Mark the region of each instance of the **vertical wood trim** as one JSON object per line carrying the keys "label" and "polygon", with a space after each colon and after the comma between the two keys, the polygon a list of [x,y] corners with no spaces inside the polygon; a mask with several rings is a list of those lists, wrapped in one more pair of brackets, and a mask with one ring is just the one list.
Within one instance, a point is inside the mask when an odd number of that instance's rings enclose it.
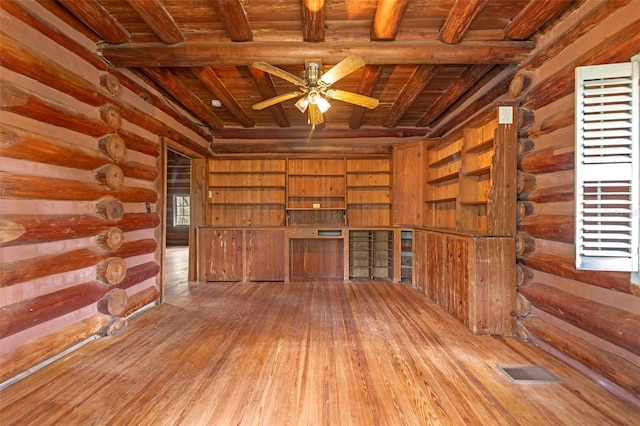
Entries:
{"label": "vertical wood trim", "polygon": [[190,187],[191,209],[191,224],[189,230],[189,263],[188,280],[193,281],[198,280],[197,269],[197,259],[198,247],[197,242],[196,227],[202,226],[206,226],[207,190],[207,159],[203,157],[201,158],[191,158],[191,180]]}
{"label": "vertical wood trim", "polygon": [[515,236],[516,228],[517,186],[516,182],[517,170],[517,154],[518,128],[516,115],[517,111],[517,105],[511,104],[499,104],[497,108],[506,107],[511,108],[512,116],[512,124],[501,124],[499,119],[495,136],[494,153],[491,172],[493,181],[489,196],[490,210],[488,228],[489,233],[493,235],[510,236]]}
{"label": "vertical wood trim", "polygon": [[156,238],[159,243],[159,253],[156,257],[160,265],[160,273],[158,278],[156,278],[156,284],[159,289],[159,297],[160,303],[164,303],[166,280],[166,244],[167,222],[167,160],[168,156],[167,149],[167,139],[160,137],[161,153],[157,161],[157,169],[161,171],[161,178],[157,181],[158,199],[156,206],[156,211],[160,212],[161,216],[161,220],[158,228],[156,228]]}

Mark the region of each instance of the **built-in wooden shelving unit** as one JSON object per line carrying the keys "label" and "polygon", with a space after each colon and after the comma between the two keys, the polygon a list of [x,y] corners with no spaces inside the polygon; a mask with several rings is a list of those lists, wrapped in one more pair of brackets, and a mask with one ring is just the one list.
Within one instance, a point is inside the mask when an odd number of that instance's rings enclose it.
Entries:
{"label": "built-in wooden shelving unit", "polygon": [[363,158],[365,159],[346,159],[346,185],[348,220],[349,226],[388,226],[392,223],[391,214],[391,162],[390,158],[378,159]]}
{"label": "built-in wooden shelving unit", "polygon": [[[516,177],[515,151],[517,139],[516,126],[510,123],[499,123],[497,115],[475,126],[464,129],[460,137],[449,140],[435,142],[426,149],[427,156],[425,171],[425,216],[424,225],[428,227],[490,235],[514,235],[515,228],[515,194],[513,187]],[[515,119],[514,106],[499,106],[506,109],[506,115],[511,114],[511,120]]]}
{"label": "built-in wooden shelving unit", "polygon": [[306,158],[289,158],[288,162],[287,187],[287,225],[346,225],[346,217],[345,158],[314,159]]}
{"label": "built-in wooden shelving unit", "polygon": [[209,225],[232,226],[278,226],[284,224],[286,200],[286,163],[284,159],[210,159],[209,164],[209,180],[208,197],[209,207],[208,221]]}
{"label": "built-in wooden shelving unit", "polygon": [[349,279],[381,279],[392,280],[394,277],[394,270],[393,266],[394,260],[394,232],[391,230],[381,230],[349,229]]}

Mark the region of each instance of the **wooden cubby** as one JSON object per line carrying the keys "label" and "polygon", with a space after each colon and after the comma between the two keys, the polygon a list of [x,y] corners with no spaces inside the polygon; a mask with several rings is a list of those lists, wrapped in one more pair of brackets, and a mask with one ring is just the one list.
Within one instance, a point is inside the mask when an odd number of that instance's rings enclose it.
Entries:
{"label": "wooden cubby", "polygon": [[394,276],[394,270],[393,266],[394,262],[394,232],[391,230],[381,230],[349,229],[349,279],[379,279],[392,280]]}
{"label": "wooden cubby", "polygon": [[391,160],[387,158],[380,159],[374,158],[367,158],[363,159],[346,159],[346,200],[348,215],[348,225],[353,226],[391,226],[391,214],[392,210],[391,195]]}
{"label": "wooden cubby", "polygon": [[413,230],[400,230],[400,282],[411,283],[413,282]]}
{"label": "wooden cubby", "polygon": [[480,123],[464,129],[461,136],[450,140],[438,141],[427,147],[427,153],[425,181],[425,227],[489,235],[515,235],[515,214],[516,196],[515,187],[517,167],[516,161],[517,127],[515,123],[515,108],[510,105],[500,105],[498,109],[503,108],[503,114],[506,122],[500,124],[496,114]]}
{"label": "wooden cubby", "polygon": [[223,226],[280,226],[284,224],[286,200],[286,163],[284,159],[209,159],[208,186],[208,225]]}
{"label": "wooden cubby", "polygon": [[312,159],[308,158],[289,158],[287,168],[287,225],[346,225],[346,195],[345,172],[345,158]]}

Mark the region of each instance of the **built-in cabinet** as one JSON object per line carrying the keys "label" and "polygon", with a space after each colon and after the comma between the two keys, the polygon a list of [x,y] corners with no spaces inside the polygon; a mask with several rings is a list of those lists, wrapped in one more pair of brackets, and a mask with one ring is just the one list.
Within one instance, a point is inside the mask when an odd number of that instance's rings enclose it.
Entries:
{"label": "built-in cabinet", "polygon": [[513,335],[515,331],[515,269],[514,265],[515,244],[514,239],[509,237],[493,237],[426,230],[414,230],[413,237],[415,262],[414,267],[416,287],[430,299],[466,326],[473,334],[494,335]]}
{"label": "built-in cabinet", "polygon": [[284,266],[282,261],[284,250],[284,230],[280,228],[257,229],[249,228],[212,228],[205,227],[197,229],[198,258],[198,281],[229,281],[233,282],[248,281],[284,281]]}

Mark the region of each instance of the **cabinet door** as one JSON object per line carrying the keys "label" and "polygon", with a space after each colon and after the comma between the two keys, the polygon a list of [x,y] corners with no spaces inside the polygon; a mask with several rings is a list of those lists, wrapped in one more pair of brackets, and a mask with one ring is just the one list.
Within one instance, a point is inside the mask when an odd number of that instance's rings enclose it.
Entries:
{"label": "cabinet door", "polygon": [[242,230],[215,230],[206,233],[206,237],[204,243],[205,265],[205,279],[208,281],[242,281]]}
{"label": "cabinet door", "polygon": [[268,230],[251,230],[247,232],[247,272],[249,281],[284,281],[284,230],[280,229]]}

